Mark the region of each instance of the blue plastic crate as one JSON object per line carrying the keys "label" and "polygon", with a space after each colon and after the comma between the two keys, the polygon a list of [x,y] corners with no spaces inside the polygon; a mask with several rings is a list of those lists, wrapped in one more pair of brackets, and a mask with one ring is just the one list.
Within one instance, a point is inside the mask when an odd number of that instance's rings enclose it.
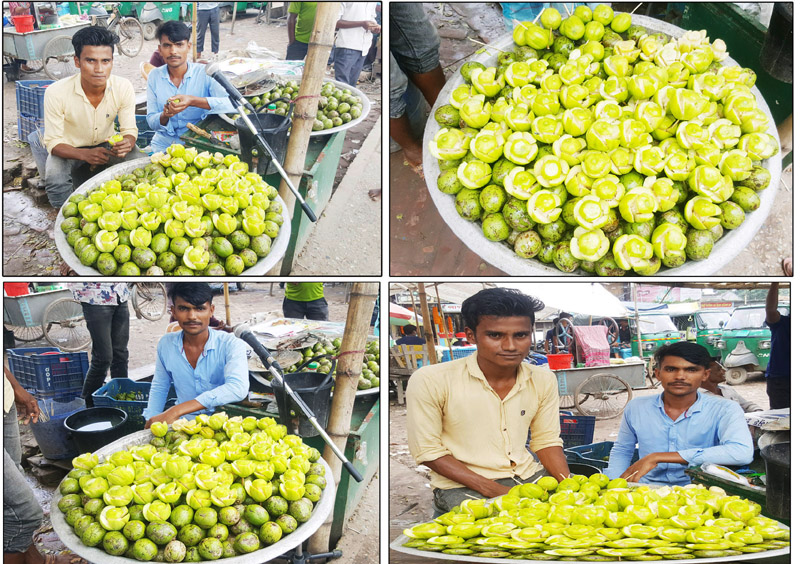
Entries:
{"label": "blue plastic crate", "polygon": [[80,395],[85,377],[89,367],[88,353],[84,352],[63,352],[54,347],[42,347],[40,348],[17,348],[8,350],[9,367],[21,386],[40,399],[53,399],[67,401]]}
{"label": "blue plastic crate", "polygon": [[[145,420],[142,413],[147,407],[151,385],[151,382],[136,382],[126,378],[116,378],[111,380],[92,394],[94,406],[105,406],[118,408],[128,413],[128,420],[126,424],[130,430],[139,430],[144,428]],[[171,407],[177,398],[175,388],[171,385],[168,395],[166,407]],[[114,398],[118,393],[134,392],[136,400],[118,400]]]}
{"label": "blue plastic crate", "polygon": [[42,129],[44,126],[44,120],[39,118],[33,117],[23,114],[18,114],[18,135],[19,141],[26,143],[28,142],[28,137],[32,132],[41,127]]}
{"label": "blue plastic crate", "polygon": [[589,416],[571,415],[560,412],[560,417],[561,437],[563,441],[563,447],[568,448],[592,443],[595,425],[595,416]]}
{"label": "blue plastic crate", "polygon": [[449,348],[444,350],[442,354],[442,362],[446,362],[451,360],[465,358],[473,354],[477,349],[475,346],[470,346],[466,347],[453,347],[452,349],[454,358],[451,358],[450,352]]}
{"label": "blue plastic crate", "polygon": [[53,80],[22,80],[16,82],[16,90],[17,114],[24,114],[31,118],[44,119],[44,97],[47,86],[53,83]]}
{"label": "blue plastic crate", "polygon": [[[610,441],[605,441],[596,443],[583,445],[569,448],[564,451],[569,461],[571,457],[574,462],[585,463],[604,469],[608,466],[608,461],[614,442]],[[635,449],[631,464],[639,460],[638,449]]]}

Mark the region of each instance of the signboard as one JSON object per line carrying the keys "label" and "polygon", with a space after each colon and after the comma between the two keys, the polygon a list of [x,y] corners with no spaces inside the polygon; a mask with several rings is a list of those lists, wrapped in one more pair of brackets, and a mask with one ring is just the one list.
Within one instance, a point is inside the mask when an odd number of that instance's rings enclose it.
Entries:
{"label": "signboard", "polygon": [[442,312],[445,313],[460,313],[461,311],[461,304],[442,304]]}
{"label": "signboard", "polygon": [[703,309],[709,309],[716,308],[725,309],[729,309],[734,307],[734,302],[705,302],[705,301],[701,304]]}

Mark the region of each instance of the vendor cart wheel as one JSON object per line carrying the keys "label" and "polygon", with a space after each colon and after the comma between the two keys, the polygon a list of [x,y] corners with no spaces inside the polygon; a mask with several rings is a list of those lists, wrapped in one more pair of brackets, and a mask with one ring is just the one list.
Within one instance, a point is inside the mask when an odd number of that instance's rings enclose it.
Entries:
{"label": "vendor cart wheel", "polygon": [[232,8],[229,6],[223,6],[219,8],[219,22],[222,23],[227,22],[232,16]]}
{"label": "vendor cart wheel", "polygon": [[48,42],[42,51],[42,60],[45,74],[52,80],[58,80],[69,77],[80,72],[74,63],[74,49],[72,45],[72,37],[65,35],[55,37]]}
{"label": "vendor cart wheel", "polygon": [[730,385],[739,385],[744,383],[747,379],[747,370],[743,367],[734,367],[727,369],[725,374],[726,382]]}
{"label": "vendor cart wheel", "polygon": [[568,319],[560,319],[556,325],[555,330],[559,349],[558,353],[567,353],[571,351],[574,340],[574,330],[572,322]]}
{"label": "vendor cart wheel", "polygon": [[41,326],[38,325],[29,327],[30,326],[15,326],[4,324],[5,327],[13,332],[14,337],[17,341],[28,342],[37,341],[43,337],[43,332]]}
{"label": "vendor cart wheel", "polygon": [[120,21],[119,28],[119,33],[120,41],[118,45],[119,51],[123,54],[129,57],[134,57],[139,54],[142,48],[144,40],[144,31],[142,25],[137,19],[130,17],[125,17]]}
{"label": "vendor cart wheel", "polygon": [[629,384],[617,376],[609,373],[599,373],[591,376],[581,383],[575,390],[574,399],[576,408],[580,414],[587,416],[593,416],[597,419],[613,419],[622,413],[626,404],[632,399],[633,393]]}
{"label": "vendor cart wheel", "polygon": [[28,68],[22,68],[23,64],[19,66],[19,71],[24,74],[33,74],[42,71],[43,67],[43,62],[40,60],[27,60],[25,66]]}
{"label": "vendor cart wheel", "polygon": [[154,22],[147,22],[142,24],[143,34],[144,39],[148,41],[155,39],[155,35],[157,28],[157,24]]}
{"label": "vendor cart wheel", "polygon": [[614,319],[610,317],[603,317],[601,322],[607,329],[607,340],[610,345],[616,343],[619,337],[619,329],[618,325]]}
{"label": "vendor cart wheel", "polygon": [[75,352],[87,349],[91,343],[91,339],[80,302],[70,298],[62,298],[51,303],[45,310],[43,315],[42,328],[46,340],[52,345],[66,352]]}
{"label": "vendor cart wheel", "polygon": [[164,284],[160,283],[136,283],[133,290],[132,303],[134,309],[136,313],[147,320],[154,321],[161,319],[166,312],[167,306],[167,294]]}

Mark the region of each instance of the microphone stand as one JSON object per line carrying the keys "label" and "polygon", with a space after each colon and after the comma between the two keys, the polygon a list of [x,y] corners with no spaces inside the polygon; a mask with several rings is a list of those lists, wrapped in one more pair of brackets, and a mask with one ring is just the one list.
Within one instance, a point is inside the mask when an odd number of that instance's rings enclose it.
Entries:
{"label": "microphone stand", "polygon": [[317,217],[313,211],[289,178],[285,170],[277,158],[273,150],[265,140],[261,134],[255,127],[249,117],[245,112],[245,107],[241,99],[237,99],[229,95],[230,102],[236,107],[240,116],[256,140],[256,144],[263,156],[268,156],[277,169],[280,175],[284,180],[299,203],[304,212],[310,221],[317,222]]}

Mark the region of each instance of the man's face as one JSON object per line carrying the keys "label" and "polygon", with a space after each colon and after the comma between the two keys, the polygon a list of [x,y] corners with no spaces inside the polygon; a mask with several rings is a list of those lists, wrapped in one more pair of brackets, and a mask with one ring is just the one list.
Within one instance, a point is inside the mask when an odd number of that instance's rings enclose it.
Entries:
{"label": "man's face", "polygon": [[209,301],[196,307],[182,298],[176,296],[173,306],[172,312],[181,329],[187,334],[192,335],[197,335],[201,334],[207,330],[211,318],[214,312],[214,307]]}
{"label": "man's face", "polygon": [[80,58],[74,56],[75,66],[80,69],[81,77],[82,81],[94,87],[100,88],[104,88],[111,74],[113,66],[113,52],[112,47],[106,46],[84,46],[81,51]]}
{"label": "man's face", "polygon": [[158,47],[159,52],[170,68],[178,68],[185,64],[188,58],[189,51],[191,50],[191,42],[187,40],[172,42],[166,35],[162,35]]}
{"label": "man's face", "polygon": [[476,345],[479,359],[487,363],[504,368],[519,366],[527,355],[531,346],[532,334],[532,328],[531,319],[526,316],[513,317],[481,316],[475,331],[469,328],[465,329],[468,341]]}
{"label": "man's face", "polygon": [[665,392],[677,397],[681,397],[694,394],[701,385],[709,376],[710,370],[676,356],[666,356],[662,361],[660,367],[655,370],[656,377],[660,380],[664,388]]}
{"label": "man's face", "polygon": [[725,370],[723,366],[717,361],[713,361],[711,364],[709,373],[708,382],[715,384],[719,384],[725,382]]}

